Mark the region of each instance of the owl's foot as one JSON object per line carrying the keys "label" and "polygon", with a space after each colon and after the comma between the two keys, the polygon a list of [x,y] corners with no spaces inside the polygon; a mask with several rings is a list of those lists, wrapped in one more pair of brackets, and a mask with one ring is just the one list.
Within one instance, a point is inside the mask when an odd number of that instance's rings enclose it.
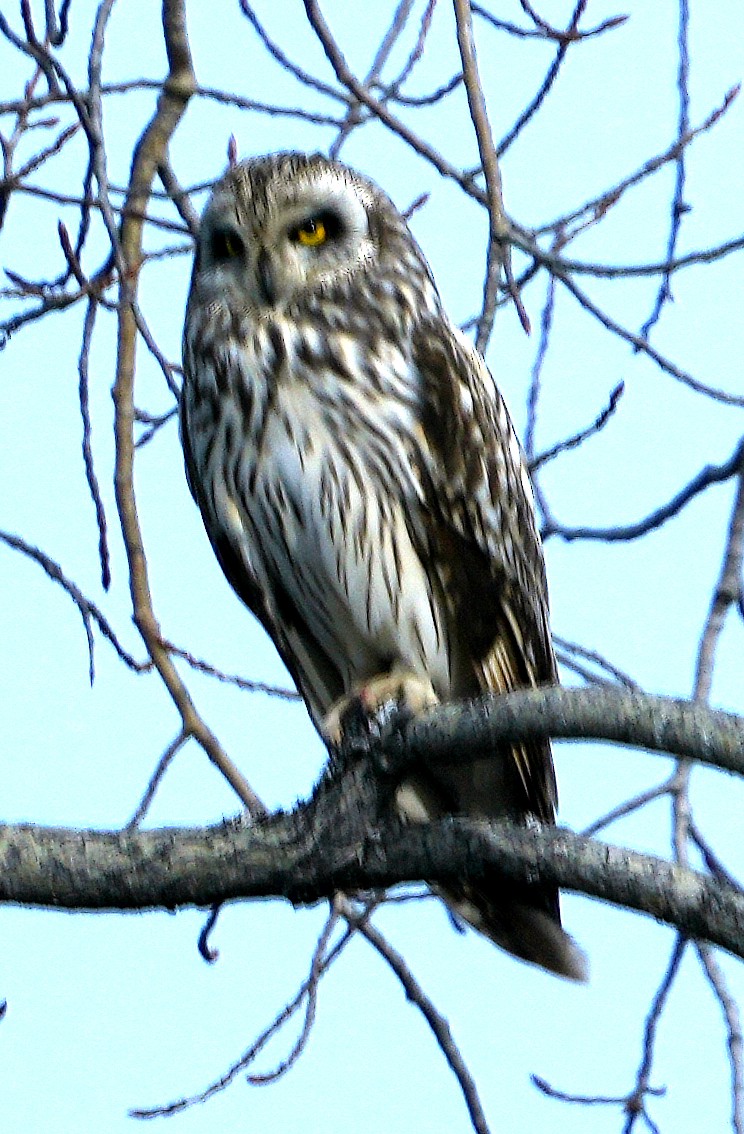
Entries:
{"label": "owl's foot", "polygon": [[338,748],[346,737],[381,737],[405,722],[438,704],[438,699],[430,681],[408,670],[395,670],[373,677],[337,701],[326,716],[323,725],[323,731],[328,744]]}

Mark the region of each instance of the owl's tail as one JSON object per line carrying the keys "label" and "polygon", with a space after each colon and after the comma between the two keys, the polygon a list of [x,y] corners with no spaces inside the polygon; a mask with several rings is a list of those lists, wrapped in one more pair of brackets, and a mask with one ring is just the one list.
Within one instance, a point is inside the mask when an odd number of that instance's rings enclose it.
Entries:
{"label": "owl's tail", "polygon": [[[465,885],[460,892],[454,893],[449,890],[437,890],[456,915],[462,918],[500,947],[517,957],[570,980],[584,983],[588,978],[588,960],[585,953],[570,935],[561,927],[555,895],[555,913],[532,903],[530,892],[506,894],[497,882],[491,890],[487,878],[477,886]],[[545,896],[541,890],[535,897],[538,901]]]}

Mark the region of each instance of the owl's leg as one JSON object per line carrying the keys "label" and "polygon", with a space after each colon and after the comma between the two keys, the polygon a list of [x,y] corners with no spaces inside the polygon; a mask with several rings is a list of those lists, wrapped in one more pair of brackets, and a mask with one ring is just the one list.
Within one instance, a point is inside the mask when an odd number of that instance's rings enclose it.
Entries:
{"label": "owl's leg", "polygon": [[332,706],[323,722],[323,733],[328,743],[335,747],[339,746],[347,729],[351,727],[358,729],[360,718],[369,722],[380,732],[402,717],[409,718],[435,706],[439,700],[429,679],[402,667],[394,667],[391,671],[377,675],[361,683]]}

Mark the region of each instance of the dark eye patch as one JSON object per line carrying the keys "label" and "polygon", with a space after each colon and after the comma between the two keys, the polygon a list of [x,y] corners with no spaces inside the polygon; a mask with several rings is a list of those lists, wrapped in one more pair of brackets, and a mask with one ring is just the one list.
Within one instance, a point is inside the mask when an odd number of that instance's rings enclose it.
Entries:
{"label": "dark eye patch", "polygon": [[241,257],[245,250],[243,239],[235,229],[228,227],[222,227],[214,230],[210,238],[210,249],[213,258],[218,261],[225,261]]}

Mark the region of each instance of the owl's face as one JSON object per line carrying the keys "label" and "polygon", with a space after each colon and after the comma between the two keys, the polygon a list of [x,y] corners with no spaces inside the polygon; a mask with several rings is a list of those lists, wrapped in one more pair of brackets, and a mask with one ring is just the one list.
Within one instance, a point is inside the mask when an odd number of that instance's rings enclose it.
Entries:
{"label": "owl's face", "polygon": [[382,192],[348,168],[317,155],[281,154],[250,160],[231,168],[217,185],[203,215],[197,248],[193,284],[202,302],[227,304],[232,311],[261,311],[285,307],[301,293],[310,290],[316,293],[339,281],[366,270],[379,261],[386,228],[406,229],[405,222]]}

